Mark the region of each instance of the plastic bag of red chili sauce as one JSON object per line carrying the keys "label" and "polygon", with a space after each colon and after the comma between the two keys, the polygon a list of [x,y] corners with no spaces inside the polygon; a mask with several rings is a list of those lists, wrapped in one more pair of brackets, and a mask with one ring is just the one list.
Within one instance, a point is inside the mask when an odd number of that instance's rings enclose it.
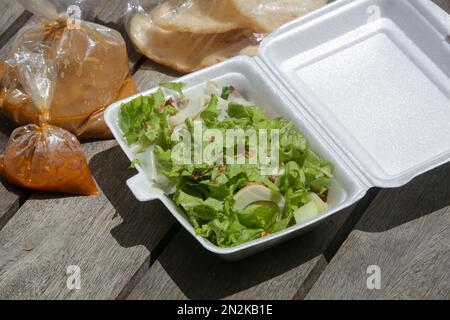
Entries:
{"label": "plastic bag of red chili sauce", "polygon": [[[32,23],[21,30],[6,60],[0,63],[0,110],[2,114],[19,125],[26,125],[14,131],[6,147],[5,154],[0,159],[0,172],[10,183],[23,187],[37,190],[86,195],[92,195],[98,192],[77,138],[106,138],[112,136],[103,121],[103,111],[110,103],[136,93],[135,83],[130,79],[126,45],[121,35],[115,31],[105,27],[79,20],[79,16],[74,17],[58,13],[56,6],[48,1],[26,0],[18,0],[38,17]],[[79,7],[71,7],[69,11],[77,12]]]}

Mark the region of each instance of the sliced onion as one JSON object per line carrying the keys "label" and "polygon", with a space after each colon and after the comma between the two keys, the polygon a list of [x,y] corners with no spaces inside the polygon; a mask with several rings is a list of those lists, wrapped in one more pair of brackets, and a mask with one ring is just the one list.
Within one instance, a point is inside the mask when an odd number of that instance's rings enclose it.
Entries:
{"label": "sliced onion", "polygon": [[205,105],[199,101],[197,102],[199,103],[195,103],[189,102],[189,103],[187,107],[183,109],[177,114],[168,118],[168,122],[171,127],[175,127],[180,125],[184,123],[188,118],[194,119],[205,109]]}
{"label": "sliced onion", "polygon": [[205,94],[208,96],[214,95],[218,96],[219,94],[219,87],[217,83],[218,82],[212,81],[208,81],[205,88]]}

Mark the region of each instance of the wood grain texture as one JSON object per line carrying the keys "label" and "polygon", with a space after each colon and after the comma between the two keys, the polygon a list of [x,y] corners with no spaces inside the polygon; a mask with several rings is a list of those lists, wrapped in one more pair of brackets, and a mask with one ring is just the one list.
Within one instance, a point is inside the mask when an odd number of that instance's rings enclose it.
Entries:
{"label": "wood grain texture", "polygon": [[[21,199],[24,195],[24,191],[9,184],[0,176],[0,232],[3,227],[11,217],[20,207]],[[0,153],[3,152],[5,146],[8,140],[11,130],[11,129],[0,123]]]}
{"label": "wood grain texture", "polygon": [[[16,30],[8,30],[14,28],[13,24],[20,28],[20,25],[24,23],[20,21],[16,21],[24,12],[23,8],[16,0],[5,0],[0,2],[0,49],[8,41],[9,37],[13,36]],[[19,209],[21,196],[23,195],[22,191],[9,185],[0,178],[0,231],[11,216]],[[3,150],[9,136],[11,129],[0,123],[0,152]],[[0,60],[4,57],[0,51]]]}
{"label": "wood grain texture", "polygon": [[[115,298],[135,273],[148,261],[150,253],[172,224],[172,220],[160,203],[139,204],[125,186],[126,179],[130,177],[129,163],[114,141],[89,143],[83,147],[89,158],[93,174],[102,190],[102,194],[97,197],[57,197],[45,194],[34,194],[8,223],[0,234],[0,299],[56,298],[60,299]],[[79,265],[82,273],[82,291],[69,291],[66,287],[66,268],[71,265]]]}
{"label": "wood grain texture", "polygon": [[431,0],[434,2],[447,12],[450,13],[450,1],[448,0]]}
{"label": "wood grain texture", "polygon": [[15,0],[2,0],[0,3],[0,47],[2,46],[1,44],[5,36],[5,33],[14,23],[21,15],[24,11],[24,8]]}
{"label": "wood grain texture", "polygon": [[[450,165],[446,165],[418,178],[407,186],[396,190],[383,190],[379,195],[335,256],[307,297],[309,299],[450,299]],[[369,265],[378,265],[381,269],[381,290],[367,290],[366,281],[369,276],[366,272]]]}
{"label": "wood grain texture", "polygon": [[304,236],[291,241],[240,262],[226,262],[209,253],[196,242],[184,229],[180,231],[132,292],[127,299],[292,299],[317,265],[325,264],[323,253],[333,238],[336,232],[342,225],[348,216],[350,209],[339,214]]}

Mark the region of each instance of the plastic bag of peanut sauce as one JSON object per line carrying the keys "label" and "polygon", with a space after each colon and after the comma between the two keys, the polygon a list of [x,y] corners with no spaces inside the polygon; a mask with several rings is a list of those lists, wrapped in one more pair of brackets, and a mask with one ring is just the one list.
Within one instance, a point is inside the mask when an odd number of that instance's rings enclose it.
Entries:
{"label": "plastic bag of peanut sauce", "polygon": [[20,31],[6,60],[0,63],[0,112],[18,125],[26,125],[15,130],[7,143],[4,156],[0,156],[0,173],[9,182],[18,186],[36,190],[85,195],[97,195],[97,187],[92,177],[78,139],[107,138],[111,136],[103,120],[103,111],[111,103],[136,93],[135,85],[129,74],[128,60],[125,42],[119,33],[108,28],[76,19],[71,21],[67,14],[59,14],[54,5],[46,1],[28,0],[18,0],[38,17],[32,23]]}

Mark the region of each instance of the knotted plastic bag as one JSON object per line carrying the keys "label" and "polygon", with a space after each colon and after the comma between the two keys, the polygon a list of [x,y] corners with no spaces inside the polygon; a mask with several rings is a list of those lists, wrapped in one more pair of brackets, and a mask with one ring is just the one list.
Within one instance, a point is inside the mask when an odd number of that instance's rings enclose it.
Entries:
{"label": "knotted plastic bag", "polygon": [[291,20],[309,13],[327,4],[327,0],[129,0],[128,28],[130,37],[139,51],[153,60],[182,72],[191,72],[222,61],[237,55],[256,55],[259,44],[265,35]]}
{"label": "knotted plastic bag", "polygon": [[[77,138],[106,138],[111,136],[103,120],[104,109],[115,101],[136,93],[136,87],[129,75],[128,57],[125,42],[119,33],[106,27],[82,21],[79,15],[72,17],[70,13],[79,13],[79,7],[69,7],[68,13],[58,13],[57,9],[66,5],[67,1],[56,1],[52,3],[40,0],[19,0],[25,7],[37,16],[34,21],[19,32],[5,61],[0,63],[0,112],[17,124],[25,126],[15,130],[7,145],[4,157],[0,158],[1,174],[12,184],[37,190],[87,195],[97,194],[97,189]],[[76,4],[81,4],[82,0],[77,0]]]}
{"label": "knotted plastic bag", "polygon": [[13,133],[6,147],[5,155],[0,157],[0,172],[11,184],[35,190],[43,191],[85,195],[97,195],[97,187],[92,177],[86,160],[81,149],[80,143],[74,135],[63,129],[45,124],[40,127],[36,125],[30,125],[18,128]]}
{"label": "knotted plastic bag", "polygon": [[47,1],[27,0],[18,0],[39,17],[21,30],[4,64],[4,68],[0,83],[0,109],[2,113],[19,125],[47,123],[66,129],[80,138],[109,138],[111,134],[104,123],[102,114],[105,108],[115,101],[136,91],[134,83],[129,76],[129,70],[126,44],[120,33],[109,28],[70,17],[66,13],[58,14],[55,7]]}

